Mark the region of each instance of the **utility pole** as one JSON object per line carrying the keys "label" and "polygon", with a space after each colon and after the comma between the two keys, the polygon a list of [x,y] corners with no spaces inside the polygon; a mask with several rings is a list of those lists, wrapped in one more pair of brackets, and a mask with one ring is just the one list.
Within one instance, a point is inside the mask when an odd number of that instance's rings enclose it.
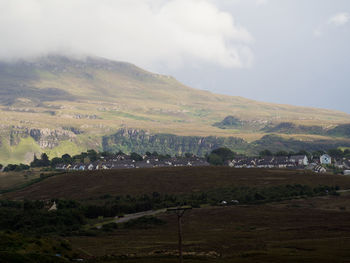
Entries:
{"label": "utility pole", "polygon": [[178,226],[178,242],[179,258],[179,262],[182,263],[183,263],[183,259],[182,242],[182,220],[181,220],[186,210],[189,210],[193,208],[190,206],[181,206],[183,207],[179,207],[169,208],[166,210],[169,212],[175,212],[176,216],[177,214]]}

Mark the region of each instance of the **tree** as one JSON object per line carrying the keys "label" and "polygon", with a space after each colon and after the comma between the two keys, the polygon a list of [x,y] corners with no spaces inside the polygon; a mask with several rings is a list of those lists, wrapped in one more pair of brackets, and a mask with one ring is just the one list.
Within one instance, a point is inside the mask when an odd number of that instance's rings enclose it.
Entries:
{"label": "tree", "polygon": [[222,157],[217,154],[213,153],[211,153],[208,157],[208,162],[213,165],[217,166],[225,164],[224,163],[224,162],[222,158]]}
{"label": "tree", "polygon": [[87,151],[87,155],[91,162],[95,162],[98,158],[98,154],[95,150],[91,149]]}
{"label": "tree", "polygon": [[287,156],[290,154],[288,152],[284,151],[280,151],[276,153],[275,156]]}
{"label": "tree", "polygon": [[41,166],[46,167],[50,165],[50,161],[46,153],[42,153],[41,156]]}
{"label": "tree", "polygon": [[152,153],[148,151],[145,153],[147,157],[151,157],[152,155]]}
{"label": "tree", "polygon": [[320,158],[320,156],[321,156],[326,153],[323,151],[315,151],[313,152],[312,153],[313,158]]}
{"label": "tree", "polygon": [[30,164],[31,167],[45,167],[50,166],[50,161],[46,153],[42,153],[41,155],[41,159],[38,159],[35,154],[33,160]]}
{"label": "tree", "polygon": [[[114,156],[113,153],[108,152],[104,151],[100,153],[101,156],[106,157],[110,157]],[[97,156],[98,158],[98,153]]]}
{"label": "tree", "polygon": [[338,149],[330,149],[329,151],[328,149],[328,154],[332,157],[336,158],[340,158],[343,157],[344,153],[342,150]]}
{"label": "tree", "polygon": [[191,153],[185,153],[185,157],[188,158],[194,157],[193,156],[193,154]]}
{"label": "tree", "polygon": [[4,165],[0,164],[0,170],[2,170],[3,166]]}
{"label": "tree", "polygon": [[221,157],[221,158],[224,162],[228,160],[232,160],[234,158],[235,154],[234,152],[227,148],[223,147],[216,149],[211,152],[213,154],[215,154]]}
{"label": "tree", "polygon": [[264,150],[259,153],[260,158],[261,157],[272,156],[273,155],[271,151],[266,149]]}
{"label": "tree", "polygon": [[61,157],[64,163],[67,164],[72,164],[73,162],[73,161],[72,157],[68,154],[63,154],[65,155],[61,155],[63,156]]}
{"label": "tree", "polygon": [[349,149],[345,149],[344,153],[344,157],[349,158],[350,156],[350,150]]}
{"label": "tree", "polygon": [[143,160],[142,156],[141,156],[138,154],[134,152],[130,154],[130,158],[135,161],[142,161]]}
{"label": "tree", "polygon": [[64,160],[62,158],[56,157],[52,159],[51,162],[51,167],[55,167],[59,164],[65,163],[64,162]]}
{"label": "tree", "polygon": [[37,157],[35,153],[34,156],[33,160],[30,164],[31,167],[39,167],[40,163],[40,161]]}
{"label": "tree", "polygon": [[4,172],[8,172],[13,171],[17,172],[25,170],[27,170],[31,167],[30,166],[23,164],[18,164],[20,165],[14,164],[9,164],[4,168]]}
{"label": "tree", "polygon": [[25,164],[20,163],[22,164],[17,165],[15,169],[14,170],[14,171],[19,172],[20,171],[27,170],[31,167]]}

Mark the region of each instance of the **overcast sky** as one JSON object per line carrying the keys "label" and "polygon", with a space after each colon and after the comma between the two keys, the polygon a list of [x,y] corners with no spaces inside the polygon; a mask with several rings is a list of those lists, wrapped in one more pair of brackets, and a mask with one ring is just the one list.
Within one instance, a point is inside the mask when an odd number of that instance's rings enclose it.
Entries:
{"label": "overcast sky", "polygon": [[100,56],[112,59],[131,62],[151,71],[171,75],[190,86],[219,93],[245,97],[263,101],[337,109],[350,113],[350,0],[137,0],[0,0],[0,60],[7,60],[33,57],[52,53],[57,53]]}

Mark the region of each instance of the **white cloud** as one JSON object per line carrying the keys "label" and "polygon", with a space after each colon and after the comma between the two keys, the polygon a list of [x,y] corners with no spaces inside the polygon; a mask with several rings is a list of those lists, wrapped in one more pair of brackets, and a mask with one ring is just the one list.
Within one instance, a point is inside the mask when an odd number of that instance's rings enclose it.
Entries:
{"label": "white cloud", "polygon": [[245,28],[236,23],[231,14],[221,11],[210,0],[62,0],[0,0],[0,33],[1,37],[0,52],[0,59],[8,59],[30,57],[56,52],[75,53],[100,56],[112,59],[128,61],[147,67],[158,67],[156,65],[177,66],[190,62],[199,64],[203,62],[215,63],[225,67],[247,67],[252,63],[253,55],[250,46],[254,39]]}
{"label": "white cloud", "polygon": [[350,18],[350,15],[347,13],[339,13],[329,18],[328,23],[336,26],[342,26],[349,22]]}
{"label": "white cloud", "polygon": [[324,23],[317,28],[315,29],[313,33],[315,37],[322,37],[327,31],[331,30],[331,28],[344,26],[344,25],[348,23],[350,19],[350,15],[348,13],[344,12],[345,13],[339,13],[328,18],[328,19],[326,23]]}

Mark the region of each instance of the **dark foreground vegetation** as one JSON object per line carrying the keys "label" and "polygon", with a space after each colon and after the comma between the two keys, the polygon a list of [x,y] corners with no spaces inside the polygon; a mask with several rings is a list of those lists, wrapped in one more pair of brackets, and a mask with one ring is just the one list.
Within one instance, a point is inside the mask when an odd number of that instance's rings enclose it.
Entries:
{"label": "dark foreground vegetation", "polygon": [[[319,175],[303,171],[247,169],[238,170],[227,167],[182,167],[178,168],[138,169],[79,172],[73,173],[52,174],[29,186],[0,195],[0,262],[61,262],[81,260],[87,262],[177,262],[177,224],[175,215],[163,212],[159,214],[117,223],[117,218],[122,219],[133,213],[189,204],[193,209],[185,213],[183,220],[185,262],[306,262],[336,262],[350,258],[349,250],[350,246],[350,211],[350,196],[346,191],[350,186],[350,177],[329,174]],[[50,209],[54,205],[58,209]]]}
{"label": "dark foreground vegetation", "polygon": [[177,206],[189,205],[195,208],[209,204],[214,206],[219,205],[256,204],[278,201],[294,198],[308,197],[330,195],[337,195],[338,187],[325,186],[311,187],[304,185],[285,185],[259,189],[247,187],[215,189],[207,192],[201,192],[185,195],[162,195],[156,192],[151,195],[133,196],[118,196],[114,197],[109,195],[100,196],[99,200],[89,200],[86,204],[72,200],[53,200],[57,206],[57,210],[52,211],[48,211],[47,203],[51,204],[53,202],[43,201],[18,201],[0,200],[0,230],[7,231],[5,230],[17,231],[22,233],[41,234],[73,235],[80,234],[88,219],[95,219],[101,217],[112,217],[145,211]]}

